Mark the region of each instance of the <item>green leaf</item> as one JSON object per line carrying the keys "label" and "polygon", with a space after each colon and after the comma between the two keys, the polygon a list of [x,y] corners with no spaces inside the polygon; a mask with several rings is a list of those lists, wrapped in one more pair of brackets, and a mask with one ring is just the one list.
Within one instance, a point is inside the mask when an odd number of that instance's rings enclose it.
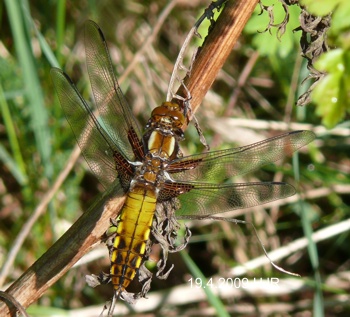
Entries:
{"label": "green leaf", "polygon": [[340,71],[341,71],[345,68],[342,62],[343,49],[335,49],[323,54],[315,64],[315,66],[318,70],[330,73],[331,72],[338,69]]}
{"label": "green leaf", "polygon": [[350,12],[350,1],[346,1],[341,3],[335,10],[332,14],[331,26],[328,32],[328,36],[333,45],[337,47],[349,48],[350,46],[349,34],[350,28],[350,18],[349,20]]}
{"label": "green leaf", "polygon": [[318,1],[312,0],[300,0],[300,4],[304,6],[306,6],[307,11],[312,14],[316,16],[325,16],[329,14],[332,11],[339,5],[343,3],[348,2],[348,0],[316,0]]}
{"label": "green leaf", "polygon": [[[270,31],[263,32],[269,24],[269,18],[267,12],[263,12],[260,16],[260,9],[258,5],[245,27],[244,32],[250,34],[254,34],[252,42],[254,47],[256,47],[260,54],[264,56],[277,57],[287,57],[290,52],[293,51],[299,39],[299,34],[298,36],[292,31],[300,25],[299,20],[300,8],[295,6],[289,8],[290,17],[289,18],[289,22],[287,23],[285,32],[282,37],[278,38],[277,33],[277,27],[272,27]],[[278,1],[264,1],[264,5],[272,5],[273,7],[274,24],[280,24],[284,19],[286,14],[281,5]]]}
{"label": "green leaf", "polygon": [[315,65],[316,69],[327,72],[327,74],[318,84],[315,88],[312,95],[313,100],[316,104],[316,114],[321,117],[323,124],[329,128],[333,127],[341,121],[345,116],[346,112],[349,112],[350,106],[349,100],[350,82],[349,73],[350,75],[350,65],[349,61],[350,53],[341,49],[337,49],[322,55]]}
{"label": "green leaf", "polygon": [[28,101],[28,108],[30,112],[31,120],[30,124],[35,136],[36,143],[39,150],[45,171],[46,176],[50,178],[52,175],[53,168],[50,161],[51,149],[51,141],[48,118],[48,113],[45,106],[43,92],[40,83],[36,67],[36,62],[32,48],[29,33],[31,30],[28,24],[23,17],[24,13],[29,9],[25,7],[25,3],[21,3],[17,1],[6,1],[8,14],[10,18],[10,24],[13,35],[17,56],[22,69],[23,78],[23,82],[25,89],[25,94]]}

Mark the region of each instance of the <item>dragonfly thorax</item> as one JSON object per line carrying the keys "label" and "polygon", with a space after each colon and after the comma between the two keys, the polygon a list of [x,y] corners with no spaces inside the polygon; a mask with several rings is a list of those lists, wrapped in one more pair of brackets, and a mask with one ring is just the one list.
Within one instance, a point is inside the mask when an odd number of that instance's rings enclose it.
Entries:
{"label": "dragonfly thorax", "polygon": [[151,155],[158,156],[163,159],[169,160],[173,155],[176,150],[176,141],[175,137],[171,135],[167,135],[161,132],[161,131],[156,130],[152,132],[151,133],[147,142],[148,150]]}
{"label": "dragonfly thorax", "polygon": [[130,185],[130,191],[136,186],[137,187],[144,188],[145,190],[154,192],[155,196],[163,187],[164,182],[166,177],[164,171],[164,163],[165,159],[158,156],[154,156],[149,153],[145,158],[141,165],[136,168],[136,172],[134,177]]}
{"label": "dragonfly thorax", "polygon": [[142,167],[141,174],[143,178],[147,183],[154,184],[158,181],[160,174],[163,174],[162,171],[163,170],[162,165],[163,165],[161,159],[157,157],[152,157],[149,159],[145,160],[145,161]]}

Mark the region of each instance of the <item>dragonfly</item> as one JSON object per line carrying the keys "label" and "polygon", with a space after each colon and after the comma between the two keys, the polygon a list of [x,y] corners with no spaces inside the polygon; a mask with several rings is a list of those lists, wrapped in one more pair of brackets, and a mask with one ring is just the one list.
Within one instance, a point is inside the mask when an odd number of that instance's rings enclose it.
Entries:
{"label": "dragonfly", "polygon": [[[120,298],[130,302],[136,298],[145,296],[149,289],[152,275],[144,265],[149,256],[153,244],[159,243],[163,250],[164,256],[158,263],[157,277],[166,278],[171,270],[165,271],[165,265],[168,252],[176,252],[185,247],[190,236],[190,232],[186,230],[185,241],[180,245],[175,246],[176,232],[179,219],[203,219],[232,210],[251,207],[291,196],[295,193],[294,187],[284,182],[260,182],[234,183],[228,182],[232,177],[248,173],[270,163],[284,158],[313,140],[316,136],[310,131],[295,131],[282,134],[257,143],[241,147],[183,156],[179,144],[184,138],[182,127],[186,120],[184,109],[175,101],[167,101],[154,108],[142,134],[137,121],[121,90],[114,72],[105,37],[97,24],[89,20],[85,26],[85,39],[86,61],[94,99],[98,112],[96,116],[67,74],[55,67],[50,71],[62,107],[84,156],[93,173],[106,189],[115,186],[115,195],[126,195],[126,200],[117,218],[111,220],[110,227],[106,233],[111,263],[110,272],[98,278],[98,282],[111,281],[114,289],[113,302]],[[137,275],[143,286],[141,292],[134,294],[126,292],[129,285],[134,279]]]}

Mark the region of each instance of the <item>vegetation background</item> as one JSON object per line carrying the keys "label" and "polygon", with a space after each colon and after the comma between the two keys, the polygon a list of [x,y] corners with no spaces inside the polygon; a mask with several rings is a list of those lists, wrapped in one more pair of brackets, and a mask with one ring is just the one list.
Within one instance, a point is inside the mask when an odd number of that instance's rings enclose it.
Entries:
{"label": "vegetation background", "polygon": [[[197,114],[205,136],[212,150],[250,144],[288,130],[309,129],[316,132],[318,139],[290,159],[267,167],[249,179],[288,181],[297,188],[299,195],[272,205],[238,212],[229,215],[254,223],[267,250],[274,250],[278,264],[287,270],[300,274],[303,278],[294,278],[276,271],[266,260],[251,226],[234,225],[223,222],[199,221],[189,223],[193,236],[186,251],[171,255],[169,262],[176,266],[166,281],[154,279],[149,299],[140,300],[133,309],[117,305],[116,312],[140,315],[195,316],[264,315],[295,316],[347,316],[350,310],[349,211],[350,194],[349,127],[349,49],[348,39],[350,4],[345,1],[323,1],[310,11],[324,15],[333,10],[333,18],[328,40],[331,50],[321,58],[316,66],[330,74],[318,85],[309,106],[295,107],[296,100],[311,83],[300,84],[307,75],[306,62],[300,55],[300,32],[292,32],[299,24],[300,7],[289,6],[290,19],[284,36],[278,41],[275,29],[264,33],[269,20],[268,14],[257,9]],[[86,99],[92,100],[86,71],[83,28],[87,18],[96,21],[104,32],[122,89],[143,127],[152,109],[164,100],[173,66],[186,35],[210,1],[87,1],[32,1],[8,0],[0,3],[0,266],[3,269],[24,227],[66,166],[76,142],[56,97],[49,73],[52,66],[59,66],[71,76]],[[20,246],[10,270],[0,276],[3,291],[16,279],[60,237],[88,206],[102,189],[87,167],[84,159],[80,158]],[[86,259],[63,277],[28,311],[33,316],[95,316],[102,308],[102,304],[112,296],[111,285],[90,289],[85,282],[85,274],[108,272],[109,262],[105,246],[96,247],[89,255],[93,259]],[[221,298],[195,284],[191,287],[189,279],[201,276],[232,278],[236,284],[221,290]],[[183,150],[185,154],[204,151],[194,127],[187,129]],[[282,22],[285,13],[279,1],[263,0],[264,5],[273,4],[275,23]],[[142,46],[158,25],[160,29],[153,42],[140,54]],[[191,50],[200,45],[200,39],[195,39],[186,58],[187,66],[191,58]],[[241,267],[248,263],[261,263],[247,271]],[[279,278],[279,288],[272,287],[271,278]],[[209,24],[201,26],[200,32],[204,38]],[[251,281],[247,289],[241,284],[244,277]]]}

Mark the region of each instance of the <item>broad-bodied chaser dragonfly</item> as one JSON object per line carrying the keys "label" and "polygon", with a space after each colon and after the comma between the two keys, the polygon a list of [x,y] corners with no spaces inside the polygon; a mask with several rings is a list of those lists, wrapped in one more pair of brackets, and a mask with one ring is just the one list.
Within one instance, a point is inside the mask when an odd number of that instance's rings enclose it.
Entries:
{"label": "broad-bodied chaser dragonfly", "polygon": [[[51,73],[55,87],[66,116],[84,156],[92,171],[106,189],[115,184],[120,186],[116,194],[124,193],[127,197],[124,205],[117,218],[111,221],[111,226],[107,233],[111,262],[110,273],[105,275],[106,280],[111,280],[114,287],[114,301],[120,297],[128,301],[147,293],[152,274],[145,268],[144,263],[148,258],[152,244],[157,243],[162,245],[164,256],[158,265],[157,276],[166,278],[169,272],[163,273],[168,252],[178,251],[186,245],[176,247],[173,240],[177,224],[177,219],[200,219],[231,210],[255,206],[293,195],[295,191],[291,185],[281,182],[227,183],[214,184],[213,179],[223,182],[234,176],[241,175],[254,170],[266,164],[283,158],[313,140],[315,136],[311,131],[296,131],[287,133],[247,146],[186,156],[182,156],[178,144],[184,137],[182,129],[185,119],[183,110],[176,102],[165,102],[154,109],[142,135],[137,122],[119,86],[114,73],[105,38],[100,28],[94,22],[88,21],[85,28],[85,43],[87,66],[92,89],[99,116],[98,120],[69,77],[59,69],[54,68]],[[137,274],[143,285],[142,292],[132,296],[125,290]],[[103,276],[98,280],[103,283]]]}

